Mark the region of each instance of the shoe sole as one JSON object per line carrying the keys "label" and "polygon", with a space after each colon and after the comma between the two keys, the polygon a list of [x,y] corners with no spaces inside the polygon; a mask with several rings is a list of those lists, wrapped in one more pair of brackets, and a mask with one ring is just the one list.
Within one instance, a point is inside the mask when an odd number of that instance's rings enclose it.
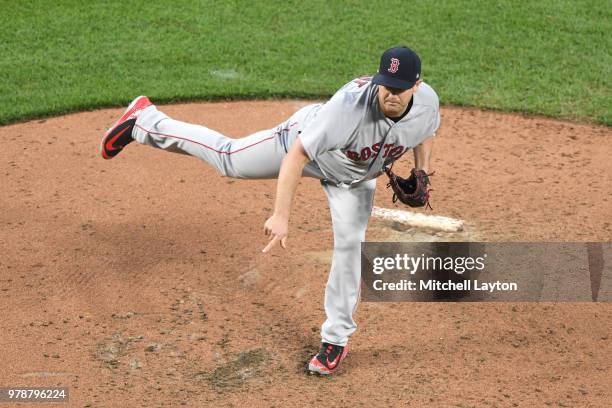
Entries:
{"label": "shoe sole", "polygon": [[114,125],[109,128],[104,136],[101,141],[100,146],[100,150],[104,159],[109,160],[117,156],[118,153],[112,156],[108,156],[105,146],[108,140],[115,136],[117,131],[122,130],[123,126],[121,126],[127,122],[130,115],[129,114],[142,98],[147,98],[146,96],[142,95],[133,100],[130,104],[126,109],[121,117]]}
{"label": "shoe sole", "polygon": [[318,367],[309,363],[308,367],[309,373],[309,374],[314,375],[328,376],[332,374],[334,372],[332,371],[320,371],[322,370]]}
{"label": "shoe sole", "polygon": [[111,132],[102,140],[101,147],[101,152],[104,159],[109,160],[117,156],[120,152],[128,143],[118,148],[114,148],[110,149],[106,146],[110,141],[111,148],[115,141],[114,139],[122,136],[126,132],[132,132],[134,126],[136,121],[135,119],[129,119],[124,121],[113,128]]}

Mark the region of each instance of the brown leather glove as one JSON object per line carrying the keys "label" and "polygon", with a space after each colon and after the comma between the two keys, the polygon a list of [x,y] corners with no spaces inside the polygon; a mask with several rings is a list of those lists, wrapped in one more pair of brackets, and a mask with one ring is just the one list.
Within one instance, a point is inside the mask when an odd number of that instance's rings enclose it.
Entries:
{"label": "brown leather glove", "polygon": [[389,178],[389,183],[386,185],[394,190],[393,199],[394,204],[398,199],[403,203],[411,207],[421,207],[426,206],[432,209],[429,203],[430,194],[429,193],[429,184],[430,186],[429,176],[433,174],[428,174],[423,170],[412,169],[409,177],[405,179],[396,175],[396,174],[391,171],[391,168],[385,168],[385,172]]}

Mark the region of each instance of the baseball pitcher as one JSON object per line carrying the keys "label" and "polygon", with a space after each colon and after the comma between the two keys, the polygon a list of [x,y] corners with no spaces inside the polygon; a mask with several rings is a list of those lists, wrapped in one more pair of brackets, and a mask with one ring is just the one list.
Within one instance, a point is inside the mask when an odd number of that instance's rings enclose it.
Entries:
{"label": "baseball pitcher", "polygon": [[[264,230],[271,239],[262,251],[267,253],[277,245],[287,247],[288,225],[293,198],[301,176],[318,178],[328,198],[332,220],[334,243],[333,258],[325,293],[326,320],[321,327],[322,346],[307,365],[310,372],[326,375],[336,370],[348,352],[347,341],[357,327],[353,317],[359,299],[360,281],[360,244],[364,239],[372,207],[377,176],[386,173],[394,193],[392,197],[414,207],[427,206],[429,198],[428,177],[433,138],[440,124],[439,101],[433,89],[421,80],[421,61],[414,51],[406,47],[394,47],[383,52],[378,72],[372,77],[361,77],[346,83],[328,102],[308,105],[274,128],[261,131],[241,139],[232,139],[206,127],[174,120],[157,109],[144,95],[135,99],[123,115],[102,138],[101,151],[105,159],[113,158],[132,141],[169,151],[195,156],[212,166],[223,176],[250,179],[278,179],[273,215],[264,223]],[[392,163],[412,149],[416,165],[407,178],[396,176],[391,169]]]}

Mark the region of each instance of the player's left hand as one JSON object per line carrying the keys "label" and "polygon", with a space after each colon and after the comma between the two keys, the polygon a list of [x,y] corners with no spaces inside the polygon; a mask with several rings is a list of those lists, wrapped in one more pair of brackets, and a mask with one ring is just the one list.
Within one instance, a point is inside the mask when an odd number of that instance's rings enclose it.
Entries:
{"label": "player's left hand", "polygon": [[431,209],[431,205],[429,204],[430,192],[429,185],[431,184],[429,178],[433,173],[428,174],[425,170],[413,168],[409,177],[405,179],[397,175],[389,168],[384,168],[385,171],[389,178],[389,182],[386,187],[391,187],[394,193],[392,200],[395,203],[398,199],[403,203],[411,207],[427,207]]}
{"label": "player's left hand", "polygon": [[288,232],[288,219],[285,217],[277,215],[273,215],[264,223],[264,233],[270,236],[270,241],[266,247],[261,251],[265,253],[269,252],[279,241],[283,249],[286,249],[286,244]]}

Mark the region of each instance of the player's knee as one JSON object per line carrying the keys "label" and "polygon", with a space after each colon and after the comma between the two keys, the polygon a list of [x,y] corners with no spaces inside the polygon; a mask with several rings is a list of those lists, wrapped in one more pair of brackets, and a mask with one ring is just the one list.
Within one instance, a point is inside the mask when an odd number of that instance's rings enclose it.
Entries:
{"label": "player's knee", "polygon": [[236,178],[240,178],[240,177],[235,169],[231,166],[224,160],[219,160],[219,161],[215,163],[211,163],[213,166],[222,177]]}
{"label": "player's knee", "polygon": [[334,225],[334,241],[335,245],[358,245],[364,240],[365,236],[365,229],[363,230],[354,226],[350,225]]}
{"label": "player's knee", "polygon": [[354,236],[346,235],[334,235],[334,250],[359,250],[362,240],[359,236],[352,235]]}

